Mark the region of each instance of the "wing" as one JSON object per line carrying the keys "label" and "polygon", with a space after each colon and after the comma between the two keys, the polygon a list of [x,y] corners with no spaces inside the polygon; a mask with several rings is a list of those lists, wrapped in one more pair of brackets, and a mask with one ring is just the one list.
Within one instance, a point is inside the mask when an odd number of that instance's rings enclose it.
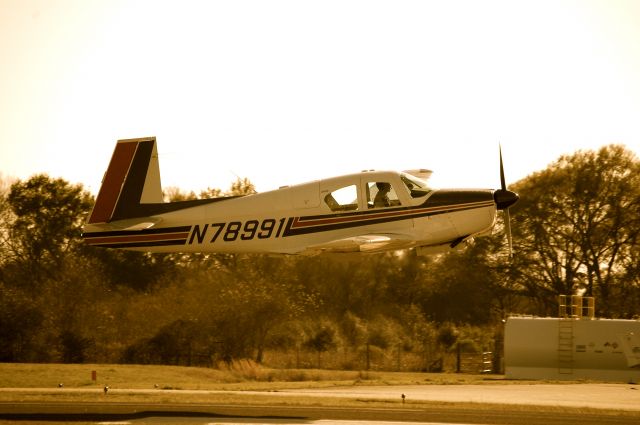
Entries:
{"label": "wing", "polygon": [[334,240],[320,244],[308,246],[304,254],[316,254],[326,252],[342,253],[349,252],[376,252],[388,250],[408,248],[414,245],[414,240],[407,235],[397,234],[367,234],[352,237]]}

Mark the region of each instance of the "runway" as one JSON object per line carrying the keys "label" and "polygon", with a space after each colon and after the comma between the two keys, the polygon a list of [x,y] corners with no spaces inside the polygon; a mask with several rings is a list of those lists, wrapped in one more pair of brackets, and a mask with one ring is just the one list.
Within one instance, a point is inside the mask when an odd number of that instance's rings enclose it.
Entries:
{"label": "runway", "polygon": [[425,401],[498,404],[601,409],[640,411],[640,386],[624,384],[533,384],[529,385],[489,384],[480,385],[417,385],[396,387],[382,386],[365,386],[287,391],[279,391],[284,395],[305,395],[375,399],[400,399],[404,393],[406,401]]}
{"label": "runway", "polygon": [[[484,384],[475,385],[354,386],[319,389],[282,390],[273,392],[169,390],[140,390],[112,389],[109,394],[201,394],[205,395],[234,394],[246,399],[246,404],[170,403],[133,403],[111,402],[107,396],[99,403],[47,402],[0,403],[0,421],[43,422],[71,422],[111,424],[175,423],[190,424],[238,423],[247,424],[327,424],[331,423],[347,425],[367,423],[390,425],[397,423],[442,424],[540,425],[569,424],[592,425],[600,424],[623,425],[640,423],[640,388],[633,385],[617,384]],[[313,400],[328,397],[347,399],[356,403],[356,407],[319,406]],[[52,389],[0,389],[1,392],[20,391],[57,393]],[[97,389],[63,389],[65,394],[93,391],[98,393]],[[290,405],[288,400],[299,400],[301,396],[306,397],[303,404]],[[258,395],[263,397],[261,405],[250,403]],[[378,407],[387,401],[390,407]],[[405,405],[399,400],[405,394]],[[269,402],[263,404],[265,395]],[[377,407],[366,407],[375,403]]]}
{"label": "runway", "polygon": [[[570,424],[593,425],[618,425],[637,424],[640,420],[640,416],[602,414],[592,411],[583,413],[554,411],[522,410],[518,409],[494,410],[440,406],[425,409],[379,408],[346,408],[302,406],[206,405],[202,404],[196,405],[165,404],[161,405],[129,404],[47,403],[22,404],[16,409],[0,404],[0,420],[41,422],[79,422],[111,424],[172,423],[204,424],[219,423],[307,424],[324,423],[378,423],[383,425],[396,422],[422,424],[460,424],[565,425]],[[5,412],[12,409],[13,413]]]}

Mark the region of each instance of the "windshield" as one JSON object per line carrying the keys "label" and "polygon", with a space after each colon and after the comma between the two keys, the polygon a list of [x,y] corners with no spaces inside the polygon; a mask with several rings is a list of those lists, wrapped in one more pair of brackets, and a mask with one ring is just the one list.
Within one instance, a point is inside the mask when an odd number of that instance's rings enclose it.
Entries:
{"label": "windshield", "polygon": [[401,173],[401,178],[403,182],[409,190],[413,198],[417,198],[419,197],[426,196],[431,190],[428,186],[427,182],[421,179],[414,176],[409,175],[405,173]]}

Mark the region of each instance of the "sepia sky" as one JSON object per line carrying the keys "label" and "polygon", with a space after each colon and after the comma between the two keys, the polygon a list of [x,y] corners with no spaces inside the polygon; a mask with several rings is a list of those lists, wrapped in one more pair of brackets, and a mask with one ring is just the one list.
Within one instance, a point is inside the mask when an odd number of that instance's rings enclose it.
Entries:
{"label": "sepia sky", "polygon": [[0,172],[3,177],[26,178],[41,171],[97,191],[117,139],[157,136],[163,187],[174,186],[196,191],[209,186],[226,189],[237,176],[250,178],[260,191],[365,169],[406,169],[423,167],[434,170],[432,184],[437,187],[499,187],[498,144],[502,144],[508,183],[544,168],[562,154],[619,142],[640,155],[640,2],[631,0],[475,1],[238,1],[0,0]]}

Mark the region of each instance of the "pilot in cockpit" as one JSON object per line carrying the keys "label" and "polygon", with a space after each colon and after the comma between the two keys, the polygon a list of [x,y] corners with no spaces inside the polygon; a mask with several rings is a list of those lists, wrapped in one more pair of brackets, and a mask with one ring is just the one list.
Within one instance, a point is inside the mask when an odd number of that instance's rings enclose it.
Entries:
{"label": "pilot in cockpit", "polygon": [[390,184],[385,182],[377,182],[376,185],[378,191],[374,199],[374,208],[386,207],[390,207],[390,202],[388,196],[389,191],[390,192],[391,188]]}

